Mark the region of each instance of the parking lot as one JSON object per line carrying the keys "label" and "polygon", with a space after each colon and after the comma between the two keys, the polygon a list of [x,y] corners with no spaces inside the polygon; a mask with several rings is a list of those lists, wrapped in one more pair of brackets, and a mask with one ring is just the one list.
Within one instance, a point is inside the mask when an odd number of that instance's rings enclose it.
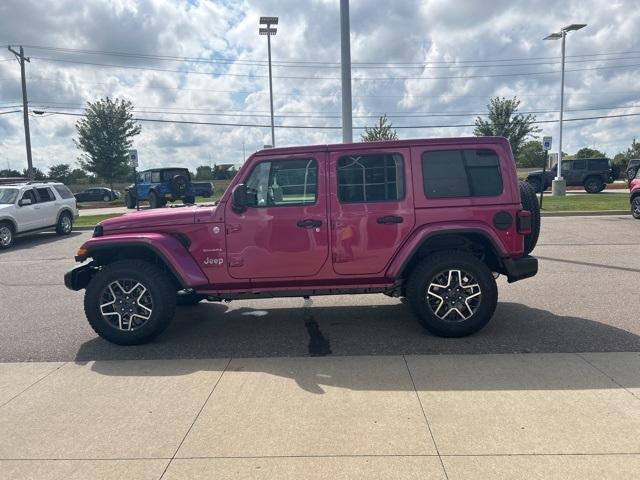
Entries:
{"label": "parking lot", "polygon": [[12,250],[0,253],[0,362],[139,359],[274,357],[340,355],[391,355],[404,354],[640,351],[639,287],[640,259],[640,223],[629,216],[565,217],[544,218],[540,243],[534,252],[540,259],[540,274],[534,278],[510,285],[500,278],[500,302],[493,321],[477,335],[460,339],[442,339],[425,334],[402,301],[379,295],[317,297],[307,304],[301,299],[239,301],[226,304],[205,303],[195,307],[179,309],[171,327],[152,344],[136,347],[117,347],[98,338],[85,321],[82,304],[83,292],[70,292],[63,286],[62,275],[74,266],[73,253],[90,232],[79,232],[65,238],[46,233],[20,239]]}

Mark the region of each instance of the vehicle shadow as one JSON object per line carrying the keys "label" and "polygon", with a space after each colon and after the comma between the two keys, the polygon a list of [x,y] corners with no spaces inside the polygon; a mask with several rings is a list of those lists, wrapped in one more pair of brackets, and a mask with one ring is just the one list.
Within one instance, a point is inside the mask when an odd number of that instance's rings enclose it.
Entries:
{"label": "vehicle shadow", "polygon": [[[168,330],[152,343],[140,346],[122,347],[111,344],[97,337],[81,345],[75,357],[77,362],[97,361],[93,368],[111,370],[101,361],[145,359],[193,359],[270,357],[365,356],[444,354],[549,353],[640,351],[640,335],[588,319],[556,315],[551,312],[514,303],[500,303],[492,320],[481,332],[469,337],[456,339],[435,337],[425,332],[416,322],[407,305],[399,303],[373,306],[288,308],[265,310],[242,308],[231,310],[224,304],[205,304],[194,307],[179,309],[176,318]],[[190,367],[177,364],[168,367],[167,375],[187,373]]]}
{"label": "vehicle shadow", "polygon": [[14,245],[9,249],[0,251],[0,255],[7,253],[15,252],[21,250],[29,249],[44,245],[51,242],[72,238],[83,234],[79,231],[73,231],[69,234],[65,236],[60,236],[54,231],[46,231],[44,232],[35,232],[16,237]]}

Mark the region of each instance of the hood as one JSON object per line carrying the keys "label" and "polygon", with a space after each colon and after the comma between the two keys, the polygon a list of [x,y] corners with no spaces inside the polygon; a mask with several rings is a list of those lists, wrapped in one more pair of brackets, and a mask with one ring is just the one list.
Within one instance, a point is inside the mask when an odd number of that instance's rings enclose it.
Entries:
{"label": "hood", "polygon": [[[117,217],[105,220],[100,223],[105,234],[110,233],[118,233],[124,231],[137,231],[152,227],[174,226],[179,225],[186,225],[195,223],[196,213],[201,214],[203,207],[191,206],[193,207],[179,207],[155,209],[145,209],[140,211],[136,211]],[[211,210],[210,215],[216,207],[210,207],[206,210]]]}
{"label": "hood", "polygon": [[15,204],[11,203],[13,204],[0,204],[0,211],[5,210],[6,210],[15,206]]}

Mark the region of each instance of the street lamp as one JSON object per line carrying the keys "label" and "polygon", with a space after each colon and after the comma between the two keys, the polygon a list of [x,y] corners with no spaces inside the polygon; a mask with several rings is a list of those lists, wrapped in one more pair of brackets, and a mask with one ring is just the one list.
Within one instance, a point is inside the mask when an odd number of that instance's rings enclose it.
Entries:
{"label": "street lamp", "polygon": [[278,25],[278,17],[260,17],[259,25],[266,25],[266,28],[259,27],[259,35],[267,35],[268,53],[269,83],[270,97],[271,128],[272,147],[275,147],[274,118],[273,105],[272,75],[271,58],[270,36],[274,35],[275,36],[277,32],[277,28],[271,28],[271,25]]}
{"label": "street lamp", "polygon": [[566,183],[562,176],[561,168],[562,162],[562,137],[563,119],[564,87],[565,59],[565,41],[567,32],[578,30],[584,28],[587,24],[571,24],[571,25],[561,28],[559,32],[555,32],[550,34],[542,40],[557,40],[562,39],[562,52],[561,75],[560,109],[559,129],[558,152],[557,174],[552,183],[552,195],[557,196],[562,196],[566,195]]}

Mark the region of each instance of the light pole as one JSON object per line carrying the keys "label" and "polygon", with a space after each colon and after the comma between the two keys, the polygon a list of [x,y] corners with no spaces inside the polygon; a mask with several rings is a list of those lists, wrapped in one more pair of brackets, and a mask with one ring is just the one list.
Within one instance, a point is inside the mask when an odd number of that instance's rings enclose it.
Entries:
{"label": "light pole", "polygon": [[271,28],[271,25],[278,25],[278,17],[260,17],[260,25],[266,25],[266,28],[260,27],[259,30],[259,35],[267,35],[268,53],[269,83],[270,97],[271,130],[272,147],[275,147],[274,118],[273,103],[272,74],[271,57],[270,36],[274,35],[275,36],[277,32],[277,28]]}
{"label": "light pole", "polygon": [[352,104],[351,81],[350,33],[349,6],[349,0],[340,0],[341,38],[341,73],[342,95],[342,123],[343,143],[353,143],[352,120]]}
{"label": "light pole", "polygon": [[552,196],[562,196],[566,195],[566,181],[563,179],[561,170],[562,160],[562,140],[563,118],[564,94],[565,55],[565,43],[567,32],[578,30],[586,26],[586,24],[571,24],[571,25],[561,28],[559,32],[555,32],[550,34],[542,40],[555,40],[562,39],[561,83],[560,102],[559,134],[558,145],[558,158],[556,178],[552,181]]}

